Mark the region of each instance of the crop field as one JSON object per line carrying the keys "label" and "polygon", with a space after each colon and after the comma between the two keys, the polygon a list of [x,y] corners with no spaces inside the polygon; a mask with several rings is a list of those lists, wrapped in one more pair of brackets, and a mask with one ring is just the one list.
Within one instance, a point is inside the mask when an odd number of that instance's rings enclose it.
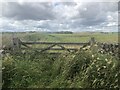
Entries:
{"label": "crop field", "polygon": [[[28,49],[29,50],[24,50],[19,53],[3,53],[1,60],[2,62],[2,87],[5,88],[108,88],[119,88],[119,86],[118,82],[120,78],[119,77],[119,70],[120,62],[119,57],[118,46],[114,48],[114,44],[118,43],[118,33],[101,33],[97,32],[95,33],[85,32],[69,34],[48,33],[32,32],[10,33],[4,33],[6,32],[2,33],[2,38],[1,40],[2,44],[1,49],[5,46],[10,46],[12,42],[13,37],[18,37],[21,41],[34,42],[62,42],[71,43],[88,42],[92,36],[93,37],[94,37],[97,43],[98,42],[112,44],[112,46],[106,49],[107,48],[101,47],[96,43],[92,45],[81,46],[77,45],[71,46],[69,45],[64,47],[75,47],[79,49],[75,52],[68,52],[64,51],[59,54],[42,53],[36,50]],[[38,48],[45,47],[44,45],[42,46],[36,45],[30,46],[33,48]],[[55,51],[58,52],[60,51]]]}

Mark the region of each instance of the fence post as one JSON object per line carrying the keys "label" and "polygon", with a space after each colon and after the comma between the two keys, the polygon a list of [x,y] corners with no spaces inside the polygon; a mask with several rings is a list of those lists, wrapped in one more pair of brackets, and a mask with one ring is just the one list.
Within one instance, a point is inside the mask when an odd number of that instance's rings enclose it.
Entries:
{"label": "fence post", "polygon": [[21,40],[17,38],[13,38],[13,51],[16,52],[16,51],[19,52],[20,50],[21,45],[20,41]]}
{"label": "fence post", "polygon": [[90,45],[94,45],[96,42],[94,37],[91,37],[90,41]]}

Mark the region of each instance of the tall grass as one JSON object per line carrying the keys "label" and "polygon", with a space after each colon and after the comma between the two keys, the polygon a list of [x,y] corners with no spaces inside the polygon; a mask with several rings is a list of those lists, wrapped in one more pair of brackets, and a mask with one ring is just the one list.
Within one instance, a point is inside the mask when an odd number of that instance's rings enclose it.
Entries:
{"label": "tall grass", "polygon": [[3,58],[3,84],[3,88],[118,88],[118,77],[119,73],[118,68],[120,64],[119,60],[115,57],[108,54],[101,54],[96,52],[98,52],[96,48],[94,47],[85,47],[87,48],[82,48],[82,49],[75,53],[63,53],[57,56],[53,56],[49,54],[44,54],[36,52],[30,51],[27,52],[23,54],[17,55],[7,55],[4,57]]}

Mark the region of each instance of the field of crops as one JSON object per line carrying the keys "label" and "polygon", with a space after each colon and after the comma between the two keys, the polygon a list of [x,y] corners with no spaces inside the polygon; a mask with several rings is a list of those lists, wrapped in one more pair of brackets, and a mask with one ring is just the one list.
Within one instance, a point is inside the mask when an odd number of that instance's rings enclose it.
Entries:
{"label": "field of crops", "polygon": [[[31,50],[27,50],[23,53],[17,54],[8,54],[10,53],[5,54],[2,58],[2,73],[3,77],[2,78],[2,82],[3,88],[119,88],[118,82],[119,78],[119,69],[120,63],[118,55],[118,52],[116,55],[110,54],[113,52],[103,52],[103,50],[96,44],[92,46],[86,46],[81,48],[76,52],[64,52],[60,54],[56,55],[46,54]],[[116,33],[91,33],[83,33],[65,34],[39,33],[17,33],[16,36],[18,37],[23,41],[36,41],[57,42],[84,42],[88,41],[90,37],[95,37],[95,38],[98,42],[113,43],[117,43],[118,41],[118,34]],[[2,38],[3,45],[9,45],[13,37],[11,33],[4,33],[3,36],[3,40]]]}

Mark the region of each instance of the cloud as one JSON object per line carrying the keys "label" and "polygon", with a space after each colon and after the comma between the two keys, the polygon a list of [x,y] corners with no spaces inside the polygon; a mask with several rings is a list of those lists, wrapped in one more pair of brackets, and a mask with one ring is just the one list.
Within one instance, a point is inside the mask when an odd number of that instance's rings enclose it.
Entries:
{"label": "cloud", "polygon": [[91,2],[89,3],[83,3],[76,8],[79,12],[75,17],[72,18],[75,19],[81,19],[80,24],[87,25],[95,25],[105,22],[107,19],[108,12],[110,12],[115,13],[117,10],[117,3],[104,3],[92,2],[94,3]]}
{"label": "cloud", "polygon": [[55,18],[53,14],[54,14],[51,8],[53,8],[48,4],[50,3],[34,3],[34,2],[32,3],[28,2],[20,4],[21,3],[13,2],[6,2],[8,3],[3,3],[3,7],[4,6],[2,9],[3,13],[2,11],[3,16],[8,18],[12,18],[16,20],[44,20],[53,19]]}
{"label": "cloud", "polygon": [[117,14],[118,12],[117,3],[113,3],[107,2],[103,3],[99,2],[89,2],[85,3],[81,2],[58,2],[50,3],[46,2],[42,3],[31,2],[33,3],[27,2],[22,3],[12,2],[6,2],[8,3],[3,3],[3,9],[2,7],[3,15],[3,19],[2,20],[4,24],[2,26],[3,30],[23,31],[29,31],[33,30],[38,31],[58,31],[62,30],[81,31],[92,31],[96,30],[97,31],[101,30],[112,31],[113,28],[117,31],[118,14]]}

